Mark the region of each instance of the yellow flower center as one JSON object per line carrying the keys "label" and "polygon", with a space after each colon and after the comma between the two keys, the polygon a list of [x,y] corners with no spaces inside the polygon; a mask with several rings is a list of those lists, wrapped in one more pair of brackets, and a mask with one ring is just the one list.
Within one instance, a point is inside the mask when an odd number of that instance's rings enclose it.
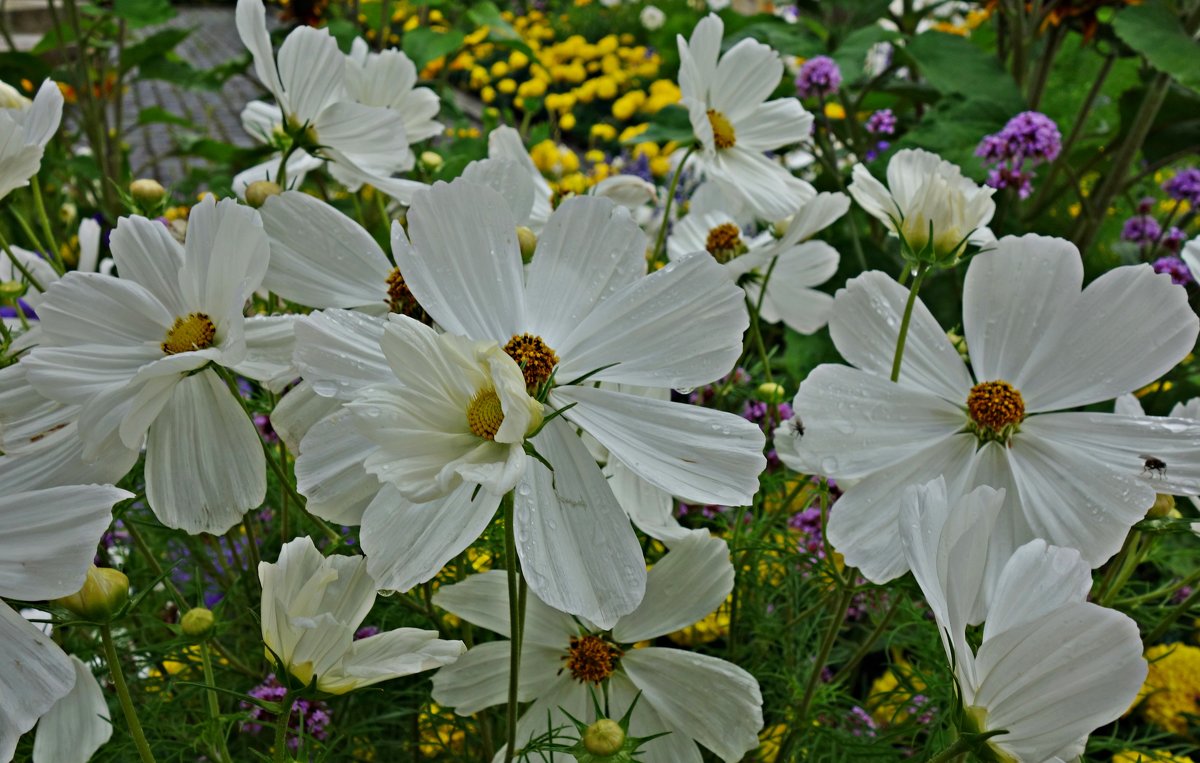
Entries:
{"label": "yellow flower center", "polygon": [[570,670],[572,677],[581,683],[599,684],[615,672],[619,660],[624,654],[622,649],[593,634],[580,637],[571,637],[568,653],[564,658],[566,669]]}
{"label": "yellow flower center", "polygon": [[165,341],[161,345],[161,349],[165,354],[170,355],[209,348],[213,345],[216,331],[216,327],[208,315],[198,312],[194,312],[184,317],[177,317],[167,333]]}
{"label": "yellow flower center", "polygon": [[469,428],[478,437],[489,440],[494,440],[495,436],[503,422],[504,416],[500,400],[494,389],[486,389],[478,393],[469,404],[466,414]]}
{"label": "yellow flower center", "polygon": [[1017,389],[1007,382],[1002,380],[978,383],[970,392],[967,401],[967,410],[973,425],[972,428],[981,441],[993,441],[1007,443],[1025,417],[1025,407],[1022,396]]}
{"label": "yellow flower center", "polygon": [[387,303],[391,312],[404,315],[429,325],[432,321],[413,295],[398,268],[394,268],[386,279],[388,296]]}
{"label": "yellow flower center", "polygon": [[513,335],[503,349],[508,355],[513,358],[522,369],[528,392],[534,396],[541,387],[550,377],[559,360],[558,356],[540,337],[529,334]]}
{"label": "yellow flower center", "polygon": [[708,234],[705,246],[706,250],[720,263],[725,264],[748,251],[741,238],[741,231],[736,224],[726,222],[711,229]]}
{"label": "yellow flower center", "polygon": [[708,118],[713,131],[715,147],[719,149],[725,149],[733,147],[736,142],[736,136],[734,128],[726,116],[719,111],[710,108],[707,112]]}

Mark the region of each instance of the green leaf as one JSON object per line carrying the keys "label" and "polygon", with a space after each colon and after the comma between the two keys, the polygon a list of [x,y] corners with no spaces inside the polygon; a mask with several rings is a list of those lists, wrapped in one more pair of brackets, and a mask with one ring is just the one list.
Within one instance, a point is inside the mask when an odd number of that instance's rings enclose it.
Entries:
{"label": "green leaf", "polygon": [[1151,0],[1145,3],[1128,7],[1117,14],[1113,23],[1114,31],[1121,40],[1143,56],[1156,69],[1171,76],[1178,82],[1194,90],[1200,91],[1200,44],[1186,32],[1178,16],[1159,0]]}
{"label": "green leaf", "polygon": [[532,58],[534,53],[511,25],[504,20],[498,7],[489,0],[484,0],[471,8],[466,15],[476,28],[486,26],[488,30],[488,40],[508,47],[520,50]]}
{"label": "green leaf", "polygon": [[163,23],[173,18],[176,14],[169,0],[114,0],[113,7],[113,15],[126,20],[132,28],[136,28]]}
{"label": "green leaf", "polygon": [[959,36],[938,32],[927,32],[912,38],[902,54],[920,68],[921,75],[942,94],[956,94],[970,99],[992,101],[1011,114],[1024,109],[1024,100],[1010,75],[993,56]]}
{"label": "green leaf", "polygon": [[960,166],[965,174],[981,181],[985,175],[982,166],[973,151],[984,136],[1000,130],[1012,115],[1013,111],[990,100],[964,99],[956,95],[941,98],[934,108],[926,112],[922,120],[899,141],[895,144],[895,148],[922,148],[940,154],[943,158]]}
{"label": "green leaf", "polygon": [[14,86],[18,85],[21,79],[28,79],[37,89],[43,80],[51,75],[51,68],[37,56],[29,53],[17,52],[1,52],[0,57],[0,80],[13,84]]}
{"label": "green leaf", "polygon": [[157,57],[164,56],[190,35],[191,30],[178,28],[168,28],[154,34],[127,48],[122,52],[120,62],[120,71],[126,72],[146,61]]}
{"label": "green leaf", "polygon": [[194,127],[193,121],[180,116],[173,113],[160,106],[150,106],[139,111],[136,124],[140,126],[150,124],[172,124],[185,127]]}
{"label": "green leaf", "polygon": [[244,71],[250,60],[250,54],[247,53],[206,70],[197,69],[173,54],[169,54],[148,59],[141,64],[138,75],[144,79],[155,79],[170,82],[190,89],[218,91],[229,78]]}
{"label": "green leaf", "polygon": [[896,40],[900,35],[873,24],[854,31],[847,35],[831,57],[836,61],[845,81],[849,83],[859,80],[864,74],[864,66],[867,54],[871,47],[881,42]]}
{"label": "green leaf", "polygon": [[404,51],[413,61],[419,71],[432,61],[440,57],[445,56],[459,49],[462,45],[465,35],[460,31],[438,32],[431,29],[422,27],[406,32],[402,41],[402,47]]}
{"label": "green leaf", "polygon": [[766,20],[752,22],[727,37],[725,45],[730,46],[742,39],[748,38],[761,42],[786,55],[802,56],[806,58],[821,54],[825,49],[822,40],[802,24],[790,24],[781,19],[771,18]]}
{"label": "green leaf", "polygon": [[694,140],[694,135],[687,109],[678,105],[670,105],[662,109],[651,118],[648,129],[644,132],[626,141],[626,145],[646,142],[663,143],[673,141],[683,142]]}

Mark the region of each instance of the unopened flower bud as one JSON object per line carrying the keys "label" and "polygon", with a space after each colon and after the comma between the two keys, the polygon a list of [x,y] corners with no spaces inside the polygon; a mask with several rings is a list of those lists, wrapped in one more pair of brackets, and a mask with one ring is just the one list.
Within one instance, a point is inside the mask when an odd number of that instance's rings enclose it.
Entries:
{"label": "unopened flower bud", "polygon": [[537,237],[531,229],[525,226],[518,226],[517,231],[517,235],[521,254],[523,261],[527,263],[531,261],[535,251],[537,243]]}
{"label": "unopened flower bud", "polygon": [[433,151],[424,151],[420,156],[421,163],[428,169],[432,171],[436,171],[442,167],[444,163],[442,156]]}
{"label": "unopened flower bud", "polygon": [[75,594],[55,600],[55,603],[67,609],[82,619],[94,622],[108,622],[122,608],[128,599],[129,580],[125,574],[113,568],[98,568],[93,564],[88,571],[83,587]]}
{"label": "unopened flower bud", "polygon": [[140,178],[132,182],[129,187],[130,196],[142,207],[146,209],[156,207],[166,196],[166,190],[157,180],[146,178]]}
{"label": "unopened flower bud", "polygon": [[621,751],[624,745],[626,736],[620,725],[611,719],[600,719],[587,727],[582,736],[582,740],[585,750],[593,755],[602,756],[613,755]]}
{"label": "unopened flower bud", "polygon": [[183,616],[180,623],[183,632],[186,636],[196,639],[205,639],[212,630],[215,622],[215,617],[211,610],[201,607],[197,607],[187,611]]}
{"label": "unopened flower bud", "polygon": [[786,391],[784,387],[778,383],[766,382],[757,387],[757,395],[760,400],[769,404],[778,404],[783,402],[786,398]]}
{"label": "unopened flower bud", "polygon": [[281,194],[283,190],[280,185],[272,181],[266,180],[259,180],[248,185],[245,192],[245,198],[248,205],[256,209],[261,207],[269,197],[276,195]]}
{"label": "unopened flower bud", "polygon": [[10,301],[18,299],[26,294],[27,288],[27,284],[19,281],[6,281],[0,283],[0,301]]}
{"label": "unopened flower bud", "polygon": [[1167,517],[1175,510],[1175,501],[1174,496],[1166,494],[1157,494],[1156,499],[1154,503],[1147,512],[1146,517],[1151,519]]}

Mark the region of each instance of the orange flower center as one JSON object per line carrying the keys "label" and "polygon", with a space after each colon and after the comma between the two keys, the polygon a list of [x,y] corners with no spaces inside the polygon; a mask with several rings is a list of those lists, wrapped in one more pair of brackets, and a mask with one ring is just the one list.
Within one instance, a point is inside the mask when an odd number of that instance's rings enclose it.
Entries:
{"label": "orange flower center", "polygon": [[719,111],[710,108],[707,112],[708,118],[713,131],[715,147],[719,149],[725,149],[733,147],[736,143],[736,136],[734,128],[726,116]]}
{"label": "orange flower center", "polygon": [[589,683],[598,684],[611,676],[624,652],[618,647],[597,636],[588,635],[580,637],[572,637],[567,655],[563,658],[573,678],[581,683]]}
{"label": "orange flower center", "polygon": [[506,353],[515,360],[522,369],[529,394],[535,397],[542,386],[550,377],[559,360],[555,352],[538,336],[527,334],[513,336],[503,348]]}
{"label": "orange flower center", "polygon": [[198,312],[194,312],[184,317],[177,317],[167,333],[165,341],[160,345],[162,350],[165,354],[170,355],[209,348],[213,345],[215,339],[216,327],[208,315]]}
{"label": "orange flower center", "polygon": [[1019,391],[1008,382],[1001,380],[978,383],[969,393],[967,401],[967,408],[975,433],[983,442],[994,441],[1006,443],[1018,429],[1025,416],[1025,404]]}

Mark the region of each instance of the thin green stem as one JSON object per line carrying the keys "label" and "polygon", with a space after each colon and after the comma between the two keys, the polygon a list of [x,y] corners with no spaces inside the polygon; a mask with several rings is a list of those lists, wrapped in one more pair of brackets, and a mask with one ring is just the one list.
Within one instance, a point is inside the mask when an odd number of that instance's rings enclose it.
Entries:
{"label": "thin green stem", "polygon": [[661,255],[665,243],[666,233],[670,217],[670,211],[681,175],[688,159],[697,150],[694,143],[687,151],[676,168],[669,187],[667,196],[664,206],[663,217],[652,254],[652,258],[656,259]]}
{"label": "thin green stem", "polygon": [[12,250],[9,244],[2,234],[0,234],[0,245],[14,266],[28,282],[32,286],[40,292],[44,292],[44,287],[40,282],[24,265],[15,254]]}
{"label": "thin green stem", "polygon": [[957,741],[937,755],[926,762],[928,763],[949,763],[972,749],[972,744],[965,738],[960,737]]}
{"label": "thin green stem", "polygon": [[105,624],[100,626],[100,630],[106,659],[123,712],[140,757],[143,763],[154,763],[155,759],[146,740],[124,677],[109,625]]}
{"label": "thin green stem", "polygon": [[838,671],[834,678],[834,682],[846,676],[869,654],[874,643],[887,629],[897,614],[901,598],[897,595],[893,595],[891,604],[885,614],[851,657]]}
{"label": "thin green stem", "polygon": [[189,607],[184,597],[169,576],[164,574],[163,568],[140,532],[136,527],[134,522],[126,517],[122,523],[138,550],[152,570],[157,578],[161,579],[167,589],[171,594],[182,611],[186,611]]}
{"label": "thin green stem", "polygon": [[289,690],[281,701],[281,710],[276,719],[275,729],[274,746],[273,750],[275,763],[285,763],[288,759],[287,752],[287,731],[295,697],[293,693]]}
{"label": "thin green stem", "polygon": [[66,271],[62,262],[60,251],[49,220],[44,203],[39,177],[36,173],[31,179],[31,190],[35,207],[47,245],[49,246],[48,259],[60,275]]}
{"label": "thin green stem", "polygon": [[919,265],[907,300],[904,313],[900,324],[890,378],[892,382],[897,382],[899,378],[905,345],[912,314],[919,289],[926,275],[929,271],[928,267]]}
{"label": "thin green stem", "polygon": [[213,726],[213,732],[217,741],[220,760],[224,762],[232,762],[224,734],[221,730],[220,711],[209,644],[205,641],[200,644],[202,665],[206,684],[211,690],[206,692],[208,710]]}
{"label": "thin green stem", "polygon": [[275,181],[283,190],[287,190],[287,164],[290,157],[298,147],[297,143],[293,140],[287,149],[282,153],[280,163],[277,172],[277,177]]}
{"label": "thin green stem", "polygon": [[524,579],[518,580],[519,562],[517,557],[514,524],[514,497],[509,493],[500,501],[504,525],[510,631],[510,662],[506,720],[507,740],[505,763],[513,763],[517,749],[516,733],[518,714],[518,693],[523,619]]}

